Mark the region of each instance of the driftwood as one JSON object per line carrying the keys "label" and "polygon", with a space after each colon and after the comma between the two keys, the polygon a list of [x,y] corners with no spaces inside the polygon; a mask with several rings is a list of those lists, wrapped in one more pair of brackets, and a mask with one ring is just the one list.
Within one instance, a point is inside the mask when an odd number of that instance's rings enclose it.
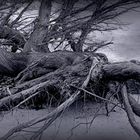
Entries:
{"label": "driftwood", "polygon": [[[9,99],[13,106],[8,107],[12,108],[14,106],[17,107],[29,100],[31,98],[40,93],[38,93],[38,92],[43,89],[47,90],[47,86],[51,85],[55,85],[58,87],[62,86],[60,84],[66,78],[68,83],[70,90],[66,90],[67,94],[65,92],[67,98],[64,102],[53,111],[45,116],[41,118],[32,120],[28,122],[21,124],[18,126],[9,131],[2,139],[6,139],[8,138],[15,133],[20,131],[31,126],[41,122],[46,122],[44,125],[31,139],[35,139],[36,138],[55,121],[56,118],[60,116],[62,112],[78,99],[79,95],[80,97],[81,90],[83,91],[91,94],[91,93],[84,89],[88,86],[89,82],[93,83],[93,84],[97,82],[97,83],[101,80],[106,82],[110,79],[111,80],[125,81],[130,78],[135,78],[136,73],[137,74],[139,75],[139,67],[138,65],[131,62],[127,62],[116,64],[108,64],[104,61],[99,60],[98,57],[93,57],[89,56],[84,59],[79,61],[79,59],[77,62],[67,66],[60,66],[57,70],[47,73],[44,77],[40,77],[33,80],[28,81],[20,85],[20,84],[15,88],[15,89],[11,90],[12,95],[9,96],[2,99],[0,104],[1,108],[6,104],[8,106],[9,104]],[[139,107],[139,104],[134,104],[134,100],[130,101],[130,103],[134,113],[137,114],[140,111],[135,109]],[[82,84],[80,89],[79,87],[75,93],[72,93],[71,85],[74,85],[73,88],[80,85],[81,84]],[[76,77],[74,76],[80,76],[80,80],[74,81],[76,85],[72,83],[72,79]],[[98,97],[103,100],[109,102],[111,102],[110,101],[99,96],[96,93],[91,95],[97,97]],[[43,57],[43,61],[38,61],[37,65],[33,65],[36,67],[40,66],[39,63],[42,62],[44,63],[44,59]],[[92,66],[87,69],[84,69],[90,64]],[[62,89],[60,95],[61,95],[65,94],[63,90]],[[82,77],[83,77],[83,84],[80,81],[81,81]],[[60,80],[59,85],[56,81]],[[122,74],[123,78],[119,76]],[[14,98],[16,102],[14,105]],[[83,76],[87,77],[86,80]],[[29,88],[32,84],[33,87]],[[51,68],[48,65],[47,68]],[[25,98],[23,100],[23,94]],[[138,77],[135,79],[139,80]],[[38,81],[38,79],[40,83],[41,82],[39,85]],[[28,73],[28,71],[23,71]],[[81,83],[79,85],[78,84],[79,82]],[[128,72],[130,72],[129,76]],[[22,75],[18,77],[22,77]],[[68,77],[70,78],[68,81]],[[50,80],[48,79],[53,78]],[[116,105],[115,103],[112,104]],[[18,87],[20,88],[16,89]],[[84,71],[86,72],[81,72]],[[63,74],[63,79],[62,77]]]}
{"label": "driftwood", "polygon": [[[52,120],[51,123],[52,122],[59,116],[60,116],[63,111],[68,107],[76,100],[77,100],[77,99],[81,92],[79,91],[78,91],[75,93],[68,99],[58,107],[52,112],[51,113],[44,117],[39,119],[40,120],[32,120],[29,122],[22,124],[15,128],[11,130],[3,137],[1,138],[4,140],[5,140],[12,135],[17,132],[21,131],[23,129],[33,125],[40,122],[49,120],[49,122],[48,123],[44,123],[46,124],[32,137],[32,139],[36,139],[42,132],[43,131],[51,124],[49,118],[50,119]],[[97,66],[98,69],[97,64],[94,59],[88,75],[86,79],[82,85],[82,88],[85,88],[88,84],[90,80],[91,74],[91,72],[93,76],[93,68],[94,70]]]}
{"label": "driftwood", "polygon": [[[78,53],[66,51],[58,51],[56,52],[43,54],[39,53],[29,53],[29,54],[24,53],[23,55],[17,53],[17,59],[20,58],[18,62],[23,66],[23,72],[22,69],[16,78],[15,77],[16,85],[10,90],[10,94],[6,94],[7,97],[2,98],[0,101],[0,110],[7,110],[16,108],[24,104],[39,95],[43,93],[44,98],[46,98],[46,94],[48,94],[61,97],[61,105],[57,107],[54,111],[47,115],[41,118],[32,120],[26,123],[22,124],[11,130],[1,139],[6,139],[15,133],[38,123],[46,121],[45,125],[31,138],[33,139],[37,138],[40,134],[52,124],[55,119],[60,116],[62,112],[78,99],[83,91],[86,93],[99,98],[107,102],[112,103],[116,106],[119,106],[114,103],[106,99],[102,95],[104,91],[107,87],[110,81],[124,82],[130,79],[134,79],[138,81],[140,80],[140,65],[133,62],[109,63],[106,58],[102,54],[88,53]],[[130,104],[134,113],[138,116],[140,116],[140,105],[129,95],[130,100]],[[93,86],[94,94],[93,94],[85,89],[89,84]],[[7,63],[6,67],[7,69],[11,68],[11,73],[16,69],[16,60],[15,62],[15,68],[10,67],[10,63]],[[26,63],[20,63],[28,56],[29,59]],[[75,93],[75,87],[79,87]],[[34,59],[36,54],[38,59]],[[1,70],[2,73],[6,72]],[[9,56],[11,59],[11,53]],[[7,58],[6,61],[10,61]],[[122,94],[119,91],[118,94]],[[54,92],[54,87],[56,89]],[[107,91],[104,93],[107,94]],[[13,56],[13,60],[15,60]]]}
{"label": "driftwood", "polygon": [[[83,52],[83,47],[90,32],[101,31],[115,30],[111,27],[104,23],[114,19],[120,15],[140,6],[140,2],[137,0],[116,0],[109,5],[110,0],[89,2],[85,6],[81,6],[81,1],[74,0],[68,1],[61,1],[62,3],[60,10],[58,10],[58,17],[51,19],[55,8],[52,1],[46,0],[38,1],[40,4],[37,19],[33,22],[34,26],[26,35],[19,32],[21,28],[23,33],[28,28],[26,24],[23,28],[21,16],[29,7],[33,1],[29,2],[26,0],[16,2],[9,1],[0,2],[2,7],[0,9],[2,13],[0,27],[0,39],[5,40],[0,43],[9,43],[8,46],[12,47],[12,52],[0,49],[0,75],[6,75],[14,78],[14,87],[8,89],[4,92],[2,91],[0,98],[0,110],[11,110],[27,103],[31,104],[31,100],[35,101],[39,100],[39,105],[43,103],[47,104],[49,102],[49,98],[47,95],[55,97],[55,102],[59,101],[60,106],[59,106],[52,112],[46,116],[20,125],[8,132],[2,139],[6,139],[15,133],[21,130],[43,121],[47,120],[43,127],[31,138],[33,139],[37,138],[57,117],[79,97],[82,92],[89,94],[94,97],[95,96],[105,101],[111,102],[105,98],[109,90],[109,83],[112,82],[119,82],[117,83],[127,82],[127,80],[134,79],[140,82],[140,63],[136,61],[113,63],[109,63],[107,57],[103,54],[99,53],[95,53],[98,49],[105,45],[109,45],[111,42],[107,43],[103,42],[99,43],[92,43],[96,46],[91,46],[86,49],[86,51],[91,50],[95,50],[92,52]],[[132,116],[134,112],[137,116],[140,116],[140,105],[130,96],[128,96],[130,102],[122,91],[117,92],[117,94],[120,98],[120,103],[122,104],[124,98],[126,110],[131,121],[133,118]],[[60,51],[50,52],[49,45],[50,44],[60,39],[60,44],[56,48],[64,42],[68,43],[70,49],[75,52],[67,51]],[[11,17],[15,15],[15,11],[20,11],[15,20],[11,22]],[[89,15],[85,17],[79,17],[83,12],[87,13],[87,11],[90,11]],[[73,35],[78,32],[82,33],[79,37],[73,38]],[[139,133],[134,121],[131,123],[135,130]],[[23,48],[22,53],[13,53],[17,51],[18,48]],[[21,10],[20,4],[24,5],[25,3],[29,4]],[[103,28],[98,25],[103,23]],[[75,86],[79,88],[75,92]],[[95,94],[90,94],[92,90]],[[9,9],[5,8],[10,5]],[[114,92],[116,92],[115,88]]]}
{"label": "driftwood", "polygon": [[125,109],[130,123],[133,128],[138,135],[140,136],[140,123],[136,122],[133,112],[132,108],[130,104],[130,102],[128,96],[126,85],[123,85],[122,90],[122,94],[123,96]]}
{"label": "driftwood", "polygon": [[50,81],[42,83],[41,83],[30,88],[26,90],[24,90],[16,94],[11,95],[4,98],[0,100],[0,109],[3,110],[8,110],[14,107],[15,106],[17,106],[20,102],[36,93],[37,91],[41,91],[42,89],[43,88],[44,88],[50,85],[55,84],[55,82],[51,82]]}

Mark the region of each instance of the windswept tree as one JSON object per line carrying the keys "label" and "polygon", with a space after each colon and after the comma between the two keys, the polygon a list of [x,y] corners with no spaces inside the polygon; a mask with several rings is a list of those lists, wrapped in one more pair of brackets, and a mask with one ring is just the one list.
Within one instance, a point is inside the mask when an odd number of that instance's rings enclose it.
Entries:
{"label": "windswept tree", "polygon": [[[140,106],[131,96],[127,86],[128,80],[132,79],[140,83],[140,63],[137,61],[114,63],[110,63],[105,55],[100,53],[96,53],[97,50],[113,43],[110,41],[106,41],[96,42],[95,37],[89,38],[89,35],[98,32],[105,32],[118,29],[122,25],[117,19],[120,15],[136,8],[140,7],[140,0],[62,0],[43,0],[39,1],[31,0],[30,1],[24,0],[15,1],[11,0],[6,0],[4,1],[0,1],[0,41],[1,45],[0,54],[0,74],[14,77],[14,81],[15,85],[4,93],[0,100],[0,110],[8,110],[16,108],[27,103],[28,105],[32,104],[31,100],[38,100],[43,103],[51,102],[49,97],[48,99],[48,92],[55,105],[60,104],[53,112],[36,120],[31,120],[31,121],[20,125],[8,132],[2,139],[6,139],[15,133],[41,122],[45,122],[44,126],[31,138],[36,139],[57,117],[61,115],[62,112],[79,98],[83,92],[89,96],[98,98],[106,103],[111,103],[116,106],[121,107],[110,100],[107,95],[109,92],[113,96],[118,99],[121,104],[124,104],[130,123],[140,137],[140,130],[139,126],[136,122],[133,113],[140,117]],[[114,84],[114,89],[110,89],[110,84]]]}

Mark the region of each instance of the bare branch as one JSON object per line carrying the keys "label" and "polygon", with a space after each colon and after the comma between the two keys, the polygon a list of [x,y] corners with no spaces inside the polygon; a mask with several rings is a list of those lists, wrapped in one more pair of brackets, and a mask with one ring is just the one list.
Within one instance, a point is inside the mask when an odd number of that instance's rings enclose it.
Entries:
{"label": "bare branch", "polygon": [[12,20],[12,24],[11,22],[9,26],[11,29],[14,25],[14,23],[15,25],[22,16],[26,10],[27,10],[34,0],[30,0],[32,1],[28,3],[27,6],[25,6],[18,16],[13,22]]}

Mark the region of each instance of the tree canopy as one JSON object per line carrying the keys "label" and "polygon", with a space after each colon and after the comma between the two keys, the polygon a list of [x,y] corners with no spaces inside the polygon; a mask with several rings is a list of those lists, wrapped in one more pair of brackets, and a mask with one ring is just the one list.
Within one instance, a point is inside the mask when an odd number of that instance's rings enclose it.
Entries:
{"label": "tree canopy", "polygon": [[[6,1],[2,2],[0,10],[1,16],[0,15],[1,23],[1,30],[2,34],[0,37],[2,39],[7,39],[1,44],[6,44],[11,46],[15,46],[12,51],[16,51],[17,47],[23,48],[24,46],[24,51],[28,51],[31,47],[35,50],[39,48],[44,52],[48,52],[49,50],[62,49],[66,49],[79,52],[80,51],[89,51],[87,50],[95,51],[103,46],[108,45],[112,43],[111,41],[95,41],[94,37],[89,39],[89,34],[99,32],[104,32],[117,29],[121,26],[121,24],[118,18],[120,15],[124,13],[139,7],[139,0],[117,0],[113,1],[109,0],[87,0],[89,1],[81,0],[68,0],[60,1],[62,0],[46,1],[38,1],[32,0],[28,1],[24,0],[14,1]],[[7,34],[8,30],[8,26],[11,34],[5,37],[3,33]],[[13,40],[13,35],[10,29],[12,29],[15,35],[15,29],[17,34]],[[36,40],[36,34],[39,37]],[[3,26],[7,26],[4,29]],[[25,44],[25,40],[29,40],[26,42]]]}

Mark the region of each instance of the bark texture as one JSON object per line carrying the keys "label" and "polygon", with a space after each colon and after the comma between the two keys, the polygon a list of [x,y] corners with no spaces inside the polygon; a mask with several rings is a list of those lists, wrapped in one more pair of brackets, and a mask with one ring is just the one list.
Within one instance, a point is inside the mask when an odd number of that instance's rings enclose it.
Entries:
{"label": "bark texture", "polygon": [[[8,90],[5,91],[5,95],[0,101],[0,110],[10,110],[22,106],[26,103],[30,106],[32,105],[32,101],[34,101],[34,104],[40,105],[44,103],[46,104],[50,102],[57,104],[61,104],[55,111],[45,117],[39,119],[39,121],[33,120],[17,127],[10,131],[8,133],[4,138],[5,139],[17,132],[29,126],[28,124],[33,125],[39,122],[46,121],[52,117],[50,121],[42,128],[36,136],[39,136],[41,132],[48,128],[49,125],[60,115],[63,110],[72,104],[75,100],[79,99],[81,94],[83,93],[83,88],[87,87],[86,93],[90,93],[91,96],[98,95],[94,97],[99,97],[110,103],[110,101],[104,99],[108,91],[107,89],[110,81],[119,82],[126,82],[130,79],[134,79],[140,82],[140,67],[139,63],[135,63],[134,61],[130,62],[113,63],[109,63],[107,59],[103,54],[90,52],[84,52],[82,53],[66,51],[58,51],[50,53],[42,53],[38,52],[22,53],[17,54],[1,50],[0,57],[1,60],[0,63],[1,68],[0,71],[1,74],[9,74],[9,70],[12,76],[15,72],[17,75],[15,79],[16,85],[10,89],[10,95]],[[140,105],[130,96],[128,96],[133,113],[140,117]],[[88,83],[85,83],[86,79],[88,79]],[[121,96],[121,92],[116,92]],[[75,87],[81,87],[76,89],[75,91]],[[95,92],[93,94],[90,92]]]}
{"label": "bark texture", "polygon": [[31,35],[29,39],[26,43],[24,47],[24,52],[34,51],[39,52],[49,52],[48,43],[46,43],[45,39],[47,39],[48,30],[50,17],[51,9],[51,1],[49,0],[42,0],[41,5],[39,10],[39,14],[36,25],[35,26],[34,30]]}

